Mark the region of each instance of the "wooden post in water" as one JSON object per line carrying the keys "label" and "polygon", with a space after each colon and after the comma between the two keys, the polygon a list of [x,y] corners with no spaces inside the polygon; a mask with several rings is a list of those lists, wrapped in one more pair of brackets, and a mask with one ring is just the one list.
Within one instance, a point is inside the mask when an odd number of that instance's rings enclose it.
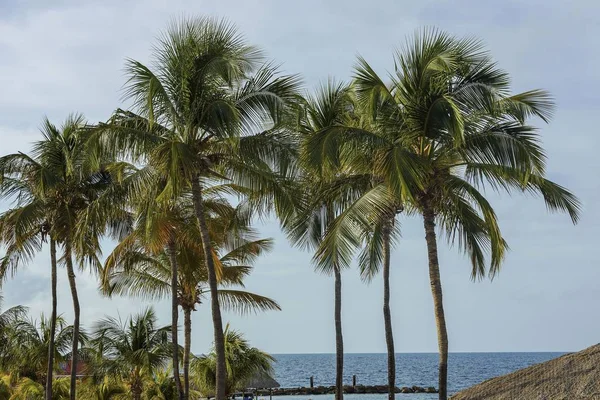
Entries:
{"label": "wooden post in water", "polygon": [[314,379],[312,375],[310,378],[310,388],[313,388],[314,386]]}
{"label": "wooden post in water", "polygon": [[352,386],[355,387],[356,387],[356,383],[357,379],[356,380],[356,375],[353,375],[352,382]]}
{"label": "wooden post in water", "polygon": [[270,400],[272,400],[272,388],[269,389]]}

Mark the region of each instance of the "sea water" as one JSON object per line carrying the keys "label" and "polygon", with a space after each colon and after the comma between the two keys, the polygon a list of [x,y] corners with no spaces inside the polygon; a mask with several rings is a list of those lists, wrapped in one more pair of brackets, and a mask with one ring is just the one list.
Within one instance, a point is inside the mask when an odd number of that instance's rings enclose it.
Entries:
{"label": "sea water", "polygon": [[[449,357],[448,376],[448,392],[452,394],[488,379],[558,357],[565,353],[450,353]],[[281,386],[288,388],[309,386],[309,378],[313,377],[315,386],[332,386],[335,382],[335,354],[280,354],[275,356],[277,361],[274,366],[275,378]],[[396,353],[396,386],[400,387],[405,386],[438,387],[437,376],[438,355],[434,353]],[[387,354],[345,354],[344,365],[344,385],[352,385],[352,375],[357,376],[357,384],[370,385],[385,385],[387,381]],[[367,394],[363,395],[345,395],[346,400],[384,400],[388,395]],[[418,400],[435,399],[437,395],[423,394],[397,394],[396,398]],[[317,397],[321,400],[333,400],[333,395],[323,395],[319,396],[284,396],[288,400],[307,400]]]}

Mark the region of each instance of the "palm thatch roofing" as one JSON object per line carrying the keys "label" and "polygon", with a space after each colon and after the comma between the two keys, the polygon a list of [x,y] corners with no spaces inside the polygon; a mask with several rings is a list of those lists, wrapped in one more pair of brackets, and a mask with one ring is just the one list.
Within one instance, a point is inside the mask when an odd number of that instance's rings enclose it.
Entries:
{"label": "palm thatch roofing", "polygon": [[264,389],[277,388],[281,386],[275,379],[265,372],[260,372],[255,374],[253,378],[249,380],[246,384],[246,389]]}
{"label": "palm thatch roofing", "polygon": [[517,399],[536,400],[600,400],[600,343],[579,352],[565,355],[552,360],[525,368],[506,375],[488,380],[456,394],[450,400],[513,400]]}

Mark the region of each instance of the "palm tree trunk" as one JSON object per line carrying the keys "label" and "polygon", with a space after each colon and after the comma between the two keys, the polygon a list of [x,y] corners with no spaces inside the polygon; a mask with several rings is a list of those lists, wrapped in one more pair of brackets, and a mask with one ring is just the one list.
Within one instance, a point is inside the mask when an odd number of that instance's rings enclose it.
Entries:
{"label": "palm tree trunk", "polygon": [[342,287],[341,274],[339,267],[334,268],[335,282],[335,319],[336,341],[336,377],[335,400],[343,400],[343,366],[344,360],[343,341],[341,315],[341,291]]}
{"label": "palm tree trunk", "polygon": [[143,391],[143,383],[140,376],[139,371],[136,366],[133,372],[131,382],[130,388],[132,396],[132,400],[139,400],[141,399],[141,395]]}
{"label": "palm tree trunk", "polygon": [[54,361],[55,336],[57,312],[57,270],[56,247],[56,243],[54,239],[50,238],[51,271],[51,283],[52,307],[50,323],[50,336],[48,350],[48,359],[45,390],[45,400],[52,400],[52,384]]}
{"label": "palm tree trunk", "polygon": [[80,318],[80,307],[76,285],[75,276],[72,259],[70,238],[65,241],[65,258],[68,277],[72,297],[74,313],[73,336],[72,342],[71,363],[70,386],[70,400],[76,400],[77,357],[79,340]]}
{"label": "palm tree trunk", "polygon": [[[336,340],[336,369],[335,392],[335,400],[343,400],[343,364],[344,360],[343,343],[341,312],[342,304],[342,290],[341,271],[338,265],[334,265],[333,269],[334,273],[334,283],[335,287],[334,292],[334,316]],[[335,218],[334,212],[332,207],[328,204],[327,209],[327,221],[328,225],[332,224]]]}
{"label": "palm tree trunk", "polygon": [[226,394],[226,375],[225,352],[223,328],[220,307],[218,299],[218,293],[217,278],[210,238],[204,211],[204,207],[201,188],[199,182],[199,177],[192,180],[192,190],[196,216],[198,221],[202,240],[203,249],[208,275],[209,286],[211,295],[211,304],[214,334],[214,342],[216,357],[216,383],[215,400],[225,400]]}
{"label": "palm tree trunk", "polygon": [[179,369],[179,356],[178,333],[178,265],[176,255],[176,245],[173,237],[169,243],[168,250],[171,266],[171,299],[172,323],[171,327],[172,331],[173,359],[173,373],[179,400],[184,400],[184,394],[181,383]]}
{"label": "palm tree trunk", "polygon": [[442,291],[440,275],[435,228],[435,214],[429,207],[425,207],[423,212],[425,233],[428,252],[430,283],[433,299],[437,330],[439,354],[439,400],[447,400],[447,372],[448,350],[448,341],[445,317],[443,306]]}
{"label": "palm tree trunk", "polygon": [[189,372],[190,358],[191,336],[191,309],[185,306],[184,311],[184,357],[183,361],[184,375],[184,384],[185,400],[189,400]]}
{"label": "palm tree trunk", "polygon": [[395,381],[396,372],[395,359],[395,353],[392,326],[390,308],[390,284],[389,280],[390,274],[390,247],[391,223],[388,221],[384,221],[384,225],[382,229],[383,241],[383,272],[384,294],[383,309],[385,334],[387,349],[388,377],[388,400],[395,400],[395,390],[396,386]]}

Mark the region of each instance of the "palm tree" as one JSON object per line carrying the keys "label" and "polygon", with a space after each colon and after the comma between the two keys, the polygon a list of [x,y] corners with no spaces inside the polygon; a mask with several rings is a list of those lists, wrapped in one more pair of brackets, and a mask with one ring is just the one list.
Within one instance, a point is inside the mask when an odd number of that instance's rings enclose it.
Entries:
{"label": "palm tree", "polygon": [[[0,216],[0,240],[7,245],[7,252],[0,262],[0,276],[5,277],[7,273],[14,273],[20,265],[30,260],[41,247],[46,238],[50,236],[50,245],[52,276],[52,313],[50,324],[56,323],[56,244],[62,244],[64,253],[61,259],[66,266],[75,315],[72,349],[73,365],[71,373],[71,400],[76,400],[76,379],[77,349],[79,341],[80,309],[72,257],[76,255],[82,266],[85,260],[95,267],[100,266],[96,255],[99,250],[98,239],[86,242],[86,247],[73,248],[76,237],[75,232],[78,216],[110,183],[108,174],[99,170],[99,155],[85,147],[84,117],[80,115],[70,115],[60,129],[45,119],[42,130],[43,139],[33,145],[32,157],[20,152],[0,158],[0,195],[8,197],[16,197],[16,206]],[[52,376],[53,341],[51,337],[48,352],[47,376]],[[46,398],[50,399],[52,379],[47,379]]]}
{"label": "palm tree", "polygon": [[[272,375],[272,364],[274,360],[272,356],[250,345],[240,332],[229,329],[228,323],[225,330],[225,343],[227,374],[226,394],[232,393],[237,389],[245,389],[247,385],[253,377],[263,374]],[[211,353],[199,357],[195,359],[192,367],[194,371],[198,386],[205,395],[209,393],[214,392],[216,384],[216,355],[213,347]]]}
{"label": "palm tree", "polygon": [[[62,259],[66,267],[73,305],[74,313],[71,371],[70,382],[71,400],[76,399],[76,378],[80,324],[80,307],[76,284],[73,257],[77,258],[79,265],[89,264],[96,271],[101,265],[99,258],[99,238],[86,236],[86,240],[79,240],[78,236],[83,234],[78,227],[79,216],[111,185],[111,177],[103,168],[105,161],[102,155],[87,147],[87,131],[83,129],[86,124],[83,115],[70,115],[60,129],[46,121],[42,132],[45,139],[34,144],[33,149],[34,157],[44,169],[48,184],[43,189],[43,198],[50,215],[49,224],[49,236],[62,244],[64,253]],[[77,246],[81,242],[84,246]]]}
{"label": "palm tree", "polygon": [[115,318],[108,317],[96,323],[94,327],[90,346],[102,357],[102,362],[93,366],[97,369],[96,374],[100,373],[106,376],[123,379],[130,387],[131,395],[134,400],[140,400],[144,385],[144,379],[167,365],[171,355],[171,341],[170,326],[157,327],[157,318],[152,308],[148,308],[141,313],[130,318],[123,323]]}
{"label": "palm tree", "polygon": [[[5,279],[9,273],[13,275],[20,266],[30,261],[41,248],[47,237],[50,236],[51,274],[51,285],[52,307],[50,322],[52,327],[50,340],[48,348],[47,381],[45,390],[46,394],[45,400],[51,400],[54,345],[54,336],[57,312],[57,273],[56,240],[50,233],[54,213],[46,199],[46,189],[54,184],[55,178],[49,168],[39,160],[22,153],[16,153],[0,157],[0,198],[8,198],[16,201],[15,207],[5,212],[0,215],[0,242],[6,245],[6,255],[0,259],[0,279]],[[56,128],[45,118],[42,129],[45,135]],[[68,120],[63,129],[70,129]]]}
{"label": "palm tree", "polygon": [[[327,183],[328,188],[314,197],[320,201],[333,194],[337,199],[334,207],[336,211],[322,237],[316,243],[315,259],[320,269],[330,264],[346,267],[352,263],[355,250],[366,243],[359,257],[359,266],[363,280],[370,281],[383,266],[384,295],[383,302],[383,311],[388,360],[388,397],[393,400],[395,393],[395,357],[390,308],[390,249],[399,233],[395,221],[396,215],[403,211],[404,183],[414,182],[418,175],[419,166],[416,159],[397,160],[405,153],[400,144],[372,123],[369,112],[363,106],[360,95],[354,86],[345,92],[326,90],[321,96],[322,100],[316,104],[311,112],[318,123],[309,135],[305,137],[302,157],[305,165],[322,173],[327,169],[336,171]],[[310,232],[310,227],[299,225],[296,234],[301,238],[304,232]],[[373,161],[380,157],[379,166],[384,172],[373,169]],[[300,220],[317,221],[316,216],[309,218],[305,216]],[[370,153],[376,145],[376,152]]]}
{"label": "palm tree", "polygon": [[341,313],[342,300],[341,295],[341,269],[346,266],[337,257],[330,257],[320,260],[316,252],[335,218],[370,184],[369,176],[355,174],[344,166],[334,163],[312,163],[313,156],[308,148],[313,137],[329,130],[335,130],[347,124],[354,124],[354,100],[348,85],[329,80],[327,84],[322,86],[315,96],[309,96],[299,105],[298,129],[301,151],[300,157],[302,169],[297,179],[298,193],[294,196],[299,198],[294,218],[285,221],[284,228],[293,244],[315,251],[316,270],[334,276],[334,315],[336,338],[336,400],[343,398],[343,362],[344,358]]}
{"label": "palm tree", "polygon": [[287,171],[292,166],[287,150],[287,136],[273,126],[285,109],[287,103],[293,100],[298,82],[297,77],[278,77],[276,69],[266,63],[258,49],[248,45],[231,25],[224,21],[198,18],[175,23],[161,39],[154,53],[154,71],[133,59],[127,63],[128,84],[125,95],[134,102],[135,113],[118,110],[109,123],[98,128],[95,143],[111,147],[115,153],[122,152],[134,160],[144,160],[166,179],[166,183],[157,201],[171,201],[177,198],[183,190],[191,189],[195,212],[201,235],[211,294],[212,313],[217,359],[217,400],[224,400],[225,374],[224,343],[221,315],[217,290],[217,277],[204,207],[204,192],[215,178],[244,182],[259,193],[269,195],[280,211],[283,206],[280,200],[286,194],[279,189],[278,173]]}
{"label": "palm tree", "polygon": [[[189,399],[189,372],[191,337],[191,312],[195,310],[196,304],[201,304],[209,292],[207,271],[201,267],[204,263],[202,248],[198,245],[199,233],[195,225],[186,223],[193,212],[192,204],[181,201],[177,210],[171,210],[170,225],[177,230],[179,239],[177,244],[173,243],[173,247],[165,246],[160,251],[152,251],[139,228],[148,229],[149,221],[143,218],[138,219],[138,229],[134,230],[113,252],[108,258],[104,269],[103,290],[106,294],[132,295],[155,299],[164,297],[173,291],[172,265],[176,264],[178,268],[175,299],[184,312],[184,354],[183,358],[184,376],[184,397]],[[246,218],[239,218],[240,211],[216,199],[210,199],[205,202],[206,210],[213,210],[207,215],[217,269],[219,285],[225,287],[236,285],[243,287],[243,278],[251,272],[250,263],[264,252],[269,250],[272,242],[268,239],[255,239],[255,233],[251,228],[243,226],[248,222]],[[243,313],[250,311],[280,309],[277,303],[269,298],[245,291],[222,288],[218,290],[219,300],[223,307]],[[161,228],[154,228],[150,231],[161,232]]]}
{"label": "palm tree", "polygon": [[[44,385],[49,377],[46,368],[49,356],[47,351],[52,335],[52,323],[42,315],[38,321],[22,319],[13,324],[9,338],[9,342],[15,355],[12,368],[18,370],[20,375],[31,377]],[[74,330],[73,326],[68,326],[62,316],[56,316],[54,353],[51,357],[53,361],[52,372],[56,371],[60,365],[71,357],[71,349]],[[84,344],[87,339],[85,332],[80,332],[79,343]]]}
{"label": "palm tree", "polygon": [[[456,39],[441,32],[430,30],[416,36],[413,44],[395,58],[396,70],[387,86],[364,59],[360,59],[356,72],[356,92],[362,109],[376,128],[374,133],[354,130],[344,138],[344,152],[352,155],[355,148],[372,160],[370,169],[387,184],[387,192],[402,200],[402,206],[423,216],[428,252],[430,282],[434,303],[440,357],[439,370],[439,399],[446,399],[448,343],[437,254],[436,223],[440,226],[451,244],[456,243],[469,255],[472,263],[472,278],[481,278],[488,273],[492,277],[498,272],[506,249],[494,211],[478,188],[485,185],[495,190],[522,191],[541,194],[550,210],[568,212],[574,223],[578,219],[579,203],[571,193],[544,177],[545,156],[534,128],[526,124],[528,118],[534,116],[548,122],[552,109],[552,100],[545,91],[535,90],[515,95],[510,95],[508,75],[497,68],[479,41],[471,39]],[[360,199],[348,220],[358,221],[367,213],[385,215],[385,196],[369,196],[368,201]],[[390,154],[381,135],[391,138],[398,145],[392,163],[385,158]],[[340,145],[340,137],[333,134],[319,140],[330,145]],[[489,270],[486,266],[485,252],[491,253]],[[366,165],[359,160],[354,163],[362,168]]]}

